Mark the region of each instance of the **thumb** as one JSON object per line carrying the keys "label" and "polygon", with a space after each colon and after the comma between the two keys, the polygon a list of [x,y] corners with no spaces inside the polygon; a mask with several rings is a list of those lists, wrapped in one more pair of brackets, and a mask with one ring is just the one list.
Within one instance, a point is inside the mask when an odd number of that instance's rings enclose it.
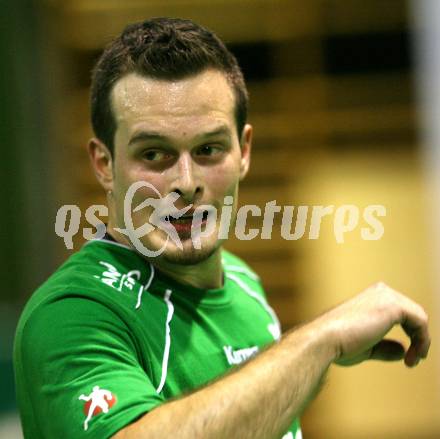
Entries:
{"label": "thumb", "polygon": [[375,345],[371,350],[369,359],[385,361],[398,361],[404,358],[405,352],[405,348],[400,342],[393,340],[388,339],[384,339]]}

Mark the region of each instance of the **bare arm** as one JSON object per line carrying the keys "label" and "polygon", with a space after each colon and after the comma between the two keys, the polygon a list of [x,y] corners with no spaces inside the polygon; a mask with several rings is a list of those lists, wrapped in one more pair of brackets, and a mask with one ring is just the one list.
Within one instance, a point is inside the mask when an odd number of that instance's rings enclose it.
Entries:
{"label": "bare arm", "polygon": [[[113,439],[150,438],[158,439],[172,437],[186,438],[205,437],[222,439],[226,437],[234,437],[260,439],[279,438],[313,398],[325,373],[332,362],[344,365],[352,365],[371,358],[383,360],[399,360],[403,358],[408,366],[415,366],[421,358],[426,358],[430,342],[427,327],[427,316],[421,307],[396,291],[380,283],[296,330],[288,332],[279,343],[271,347],[234,372],[208,386],[180,399],[169,402],[155,409],[119,432]],[[400,343],[383,339],[387,332],[396,324],[400,324],[411,339],[411,345],[406,353]]]}

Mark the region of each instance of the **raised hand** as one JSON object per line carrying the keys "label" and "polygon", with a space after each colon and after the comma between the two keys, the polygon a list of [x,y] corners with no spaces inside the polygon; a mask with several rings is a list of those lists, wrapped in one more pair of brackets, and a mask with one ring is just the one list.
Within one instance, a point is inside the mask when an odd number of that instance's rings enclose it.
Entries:
{"label": "raised hand", "polygon": [[[404,359],[406,365],[410,367],[416,366],[421,359],[427,356],[430,344],[430,338],[428,330],[428,316],[422,307],[404,295],[394,290],[380,281],[356,296],[329,311],[314,321],[329,331],[329,342],[334,344],[335,352],[335,363],[344,366],[354,365],[368,359],[375,359],[385,361],[394,361]],[[407,351],[399,341],[384,338],[394,325],[400,325],[411,340],[410,346]]]}

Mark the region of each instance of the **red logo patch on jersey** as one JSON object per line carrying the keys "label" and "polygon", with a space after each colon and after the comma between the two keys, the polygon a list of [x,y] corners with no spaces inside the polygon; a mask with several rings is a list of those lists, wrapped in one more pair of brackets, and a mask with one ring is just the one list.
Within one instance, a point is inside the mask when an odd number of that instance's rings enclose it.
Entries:
{"label": "red logo patch on jersey", "polygon": [[89,422],[92,418],[92,417],[101,413],[107,413],[112,406],[116,403],[116,396],[106,389],[102,389],[98,386],[94,386],[92,392],[88,395],[83,394],[79,396],[79,400],[85,401],[83,409],[86,418],[84,422],[84,430],[87,430]]}

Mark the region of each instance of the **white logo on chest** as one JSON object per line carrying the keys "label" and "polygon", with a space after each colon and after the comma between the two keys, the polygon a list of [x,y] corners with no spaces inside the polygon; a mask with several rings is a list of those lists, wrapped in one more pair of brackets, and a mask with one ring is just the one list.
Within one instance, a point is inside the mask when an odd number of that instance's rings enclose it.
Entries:
{"label": "white logo on chest", "polygon": [[236,365],[241,363],[245,361],[256,354],[259,350],[258,346],[253,346],[253,347],[236,350],[233,350],[232,346],[224,346],[223,349],[226,356],[227,360],[230,365]]}

